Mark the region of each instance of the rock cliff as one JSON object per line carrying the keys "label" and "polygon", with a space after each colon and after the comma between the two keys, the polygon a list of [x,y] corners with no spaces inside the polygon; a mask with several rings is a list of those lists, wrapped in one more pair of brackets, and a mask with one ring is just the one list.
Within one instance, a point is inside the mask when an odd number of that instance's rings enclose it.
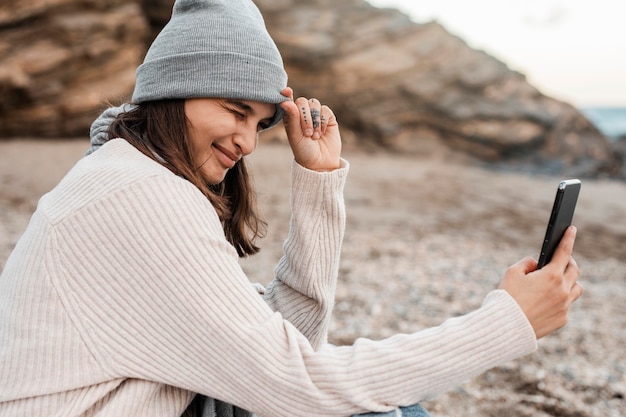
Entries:
{"label": "rock cliff", "polygon": [[[346,140],[352,145],[427,156],[457,150],[484,161],[580,176],[621,175],[621,158],[608,141],[575,107],[546,96],[526,81],[525,77],[484,52],[473,49],[436,22],[415,23],[399,11],[376,9],[363,0],[312,0],[305,2],[290,0],[256,0],[283,55],[292,86],[298,94],[317,97],[332,106],[342,123]],[[110,0],[24,0],[0,6],[0,137],[33,136],[44,137],[85,136],[92,120],[106,102],[117,103],[129,97],[134,80],[134,70],[140,62],[150,40],[169,17],[173,0],[136,1]]]}
{"label": "rock cliff", "polygon": [[0,7],[0,137],[29,136],[44,137],[85,136],[97,110],[107,101],[116,101],[127,96],[134,86],[134,70],[145,54],[148,27],[144,13],[138,4],[121,0],[94,1],[60,0],[27,0],[18,2],[4,2]]}

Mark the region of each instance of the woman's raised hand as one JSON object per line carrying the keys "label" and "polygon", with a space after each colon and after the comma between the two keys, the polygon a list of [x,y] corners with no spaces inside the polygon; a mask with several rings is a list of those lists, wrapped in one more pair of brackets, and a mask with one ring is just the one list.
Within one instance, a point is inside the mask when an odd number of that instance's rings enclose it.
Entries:
{"label": "woman's raised hand", "polygon": [[292,88],[287,87],[281,93],[290,99],[280,104],[285,112],[283,120],[290,145],[296,162],[307,169],[318,171],[330,171],[340,167],[341,141],[338,123],[331,109],[314,98],[309,99],[301,97],[294,101]]}
{"label": "woman's raised hand", "polygon": [[576,233],[575,227],[570,227],[566,231],[551,261],[540,270],[536,270],[537,263],[534,259],[526,258],[520,261],[508,269],[499,288],[506,290],[516,300],[532,326],[538,339],[560,328],[566,324],[569,307],[583,292],[581,285],[577,281],[580,273],[572,254]]}

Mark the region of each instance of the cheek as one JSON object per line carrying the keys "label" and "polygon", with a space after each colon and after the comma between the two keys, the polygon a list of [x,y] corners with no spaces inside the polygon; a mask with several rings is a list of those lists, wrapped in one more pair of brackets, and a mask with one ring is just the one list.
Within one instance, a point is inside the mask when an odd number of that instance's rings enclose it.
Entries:
{"label": "cheek", "polygon": [[218,117],[212,121],[205,119],[197,122],[191,125],[189,130],[191,134],[203,141],[211,141],[232,135],[237,129],[237,124],[232,118],[222,117]]}
{"label": "cheek", "polygon": [[204,137],[201,132],[196,129],[190,127],[187,129],[188,143],[189,149],[193,161],[194,169],[200,168],[206,161],[209,157],[212,151],[211,146],[211,141]]}
{"label": "cheek", "polygon": [[201,145],[202,141],[197,131],[190,126],[189,125],[187,130],[188,142],[191,153],[196,158],[201,151]]}

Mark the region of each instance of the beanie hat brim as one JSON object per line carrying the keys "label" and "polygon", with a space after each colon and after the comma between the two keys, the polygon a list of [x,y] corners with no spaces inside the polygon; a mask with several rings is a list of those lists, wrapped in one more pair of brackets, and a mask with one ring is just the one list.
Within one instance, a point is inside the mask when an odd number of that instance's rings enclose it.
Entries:
{"label": "beanie hat brim", "polygon": [[[228,52],[197,52],[168,56],[143,63],[137,70],[137,83],[132,99],[133,103],[165,99],[215,97],[257,101],[266,103],[279,104],[289,99],[279,93],[287,85],[287,77],[282,67],[256,57]],[[285,112],[277,105],[277,111],[268,127],[275,125],[280,121]],[[231,70],[238,67],[238,71]]]}

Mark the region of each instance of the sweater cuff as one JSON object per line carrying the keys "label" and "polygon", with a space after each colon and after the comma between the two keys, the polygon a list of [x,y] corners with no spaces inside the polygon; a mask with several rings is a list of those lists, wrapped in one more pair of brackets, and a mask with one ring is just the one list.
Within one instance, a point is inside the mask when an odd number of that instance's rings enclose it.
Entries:
{"label": "sweater cuff", "polygon": [[344,180],[349,170],[349,162],[341,157],[340,162],[340,167],[331,171],[319,171],[311,170],[302,166],[293,159],[292,162],[292,172],[294,179],[301,180],[312,180],[316,182],[323,178],[332,178],[336,177],[338,179]]}
{"label": "sweater cuff", "polygon": [[314,207],[318,210],[327,200],[327,196],[332,195],[341,196],[346,182],[349,169],[349,162],[341,158],[341,167],[335,170],[326,172],[319,172],[305,168],[293,160],[292,165],[292,202],[294,211],[299,207]]}
{"label": "sweater cuff", "polygon": [[516,342],[522,352],[531,353],[537,350],[538,345],[535,333],[529,321],[519,305],[511,295],[505,290],[499,289],[490,292],[485,298],[483,302],[483,308],[494,309],[501,315],[509,318],[507,325],[510,329],[501,329],[504,331],[511,330],[511,334],[516,335],[514,340],[510,342]]}

